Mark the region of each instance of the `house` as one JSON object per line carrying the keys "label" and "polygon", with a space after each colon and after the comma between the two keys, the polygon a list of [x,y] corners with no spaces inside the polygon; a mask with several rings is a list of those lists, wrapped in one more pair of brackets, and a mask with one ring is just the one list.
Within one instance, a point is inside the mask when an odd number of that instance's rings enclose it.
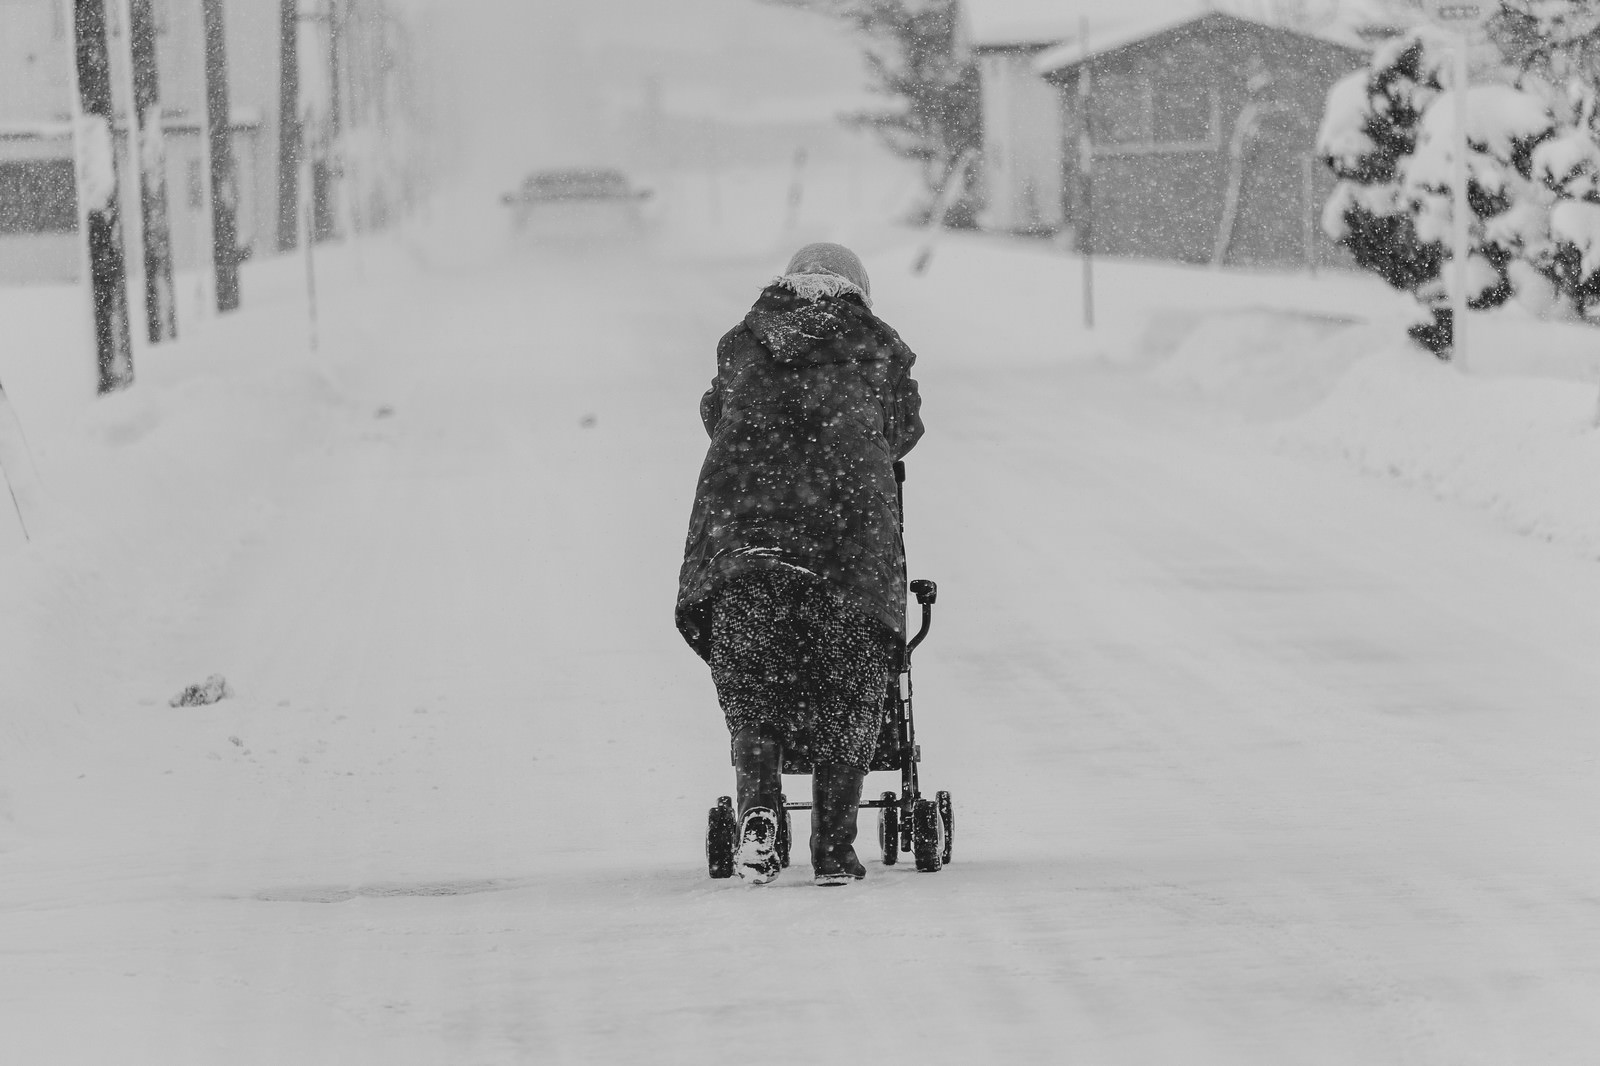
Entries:
{"label": "house", "polygon": [[983,147],[979,183],[984,206],[978,220],[984,229],[1031,235],[1059,230],[1064,220],[1062,106],[1060,94],[1035,68],[1040,56],[1064,45],[1080,47],[1086,30],[1091,39],[1105,32],[1124,34],[1163,27],[1175,20],[1174,12],[1188,13],[1198,10],[1198,0],[1145,0],[1137,6],[1113,0],[963,0],[965,46],[978,67],[982,106]]}
{"label": "house", "polygon": [[[0,0],[0,284],[72,280],[81,274],[71,128],[73,78],[66,13],[70,7],[59,0]],[[245,254],[266,255],[279,250],[280,74],[280,0],[225,0],[223,7],[229,72],[230,130],[236,171],[238,246]],[[194,267],[210,257],[204,139],[205,98],[201,0],[153,0],[173,254],[177,267]],[[404,50],[395,48],[396,21],[381,0],[338,0],[330,9],[339,14],[342,48],[338,54],[347,172],[359,156],[369,176],[379,171],[367,158],[378,153],[379,123],[391,102]],[[326,150],[333,101],[327,8],[300,3],[300,102],[314,119],[306,131],[320,216],[326,229],[333,172]],[[127,155],[128,46],[121,3],[106,2],[120,169],[120,187],[131,269],[139,269],[141,259],[132,247],[138,218],[137,180]],[[371,184],[347,196],[349,214],[376,214],[383,206]]]}
{"label": "house", "polygon": [[1037,55],[1033,68],[1059,92],[1061,123],[1056,141],[1063,146],[1063,217],[1077,239],[1099,253],[1205,263],[1283,267],[1343,262],[1343,254],[1316,224],[1334,180],[1317,160],[1314,143],[1327,92],[1338,79],[1365,64],[1368,55],[1357,40],[1296,31],[1212,11],[1122,33],[1099,33],[1087,46],[1071,41]]}

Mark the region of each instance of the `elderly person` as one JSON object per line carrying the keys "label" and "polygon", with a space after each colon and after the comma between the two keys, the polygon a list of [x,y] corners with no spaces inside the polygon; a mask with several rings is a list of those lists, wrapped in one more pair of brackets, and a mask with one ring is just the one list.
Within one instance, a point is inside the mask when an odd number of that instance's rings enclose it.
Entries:
{"label": "elderly person", "polygon": [[894,467],[923,434],[917,385],[909,374],[916,357],[892,329],[872,313],[868,274],[855,254],[834,243],[803,247],[719,345],[717,375],[701,402],[701,416],[711,440],[694,499],[676,608],[677,628],[708,664],[732,740],[739,822],[735,870],[746,881],[765,885],[781,868],[776,848],[785,751],[813,767],[811,854],[816,884],[837,886],[866,876],[853,848],[862,785],[878,739],[886,695],[904,640],[906,586]]}

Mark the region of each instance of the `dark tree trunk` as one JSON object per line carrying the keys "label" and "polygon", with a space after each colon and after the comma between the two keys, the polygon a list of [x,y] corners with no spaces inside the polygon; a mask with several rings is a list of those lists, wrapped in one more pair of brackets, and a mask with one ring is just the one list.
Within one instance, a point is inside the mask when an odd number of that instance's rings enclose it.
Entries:
{"label": "dark tree trunk", "polygon": [[300,172],[302,149],[302,136],[299,119],[298,0],[280,0],[280,58],[278,200],[278,249],[287,252],[297,247],[299,228]]}
{"label": "dark tree trunk", "polygon": [[141,209],[143,224],[147,334],[152,345],[177,338],[166,170],[166,155],[161,115],[155,27],[151,0],[131,0],[130,36],[136,116]]}
{"label": "dark tree trunk", "polygon": [[133,378],[124,246],[121,223],[113,126],[114,118],[104,0],[74,0],[74,44],[80,109],[85,119],[77,130],[78,195],[83,201],[99,375],[98,390],[102,395],[129,386]]}
{"label": "dark tree trunk", "polygon": [[231,121],[222,0],[202,0],[204,36],[207,130],[210,164],[213,259],[216,276],[216,299],[218,312],[234,311],[240,304],[239,267],[240,255],[237,246],[237,220],[238,195],[231,141]]}

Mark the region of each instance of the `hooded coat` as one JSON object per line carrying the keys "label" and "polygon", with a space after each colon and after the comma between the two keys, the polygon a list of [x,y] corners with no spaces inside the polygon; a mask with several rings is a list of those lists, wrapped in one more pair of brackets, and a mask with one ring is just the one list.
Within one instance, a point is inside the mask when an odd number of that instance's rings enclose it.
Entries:
{"label": "hooded coat", "polygon": [[718,592],[731,580],[758,570],[792,567],[818,576],[848,604],[904,640],[906,581],[894,465],[923,435],[918,387],[909,374],[916,357],[892,329],[871,313],[853,284],[830,285],[819,275],[790,275],[768,286],[740,324],[718,342],[718,374],[701,402],[701,418],[711,439],[691,513],[676,609],[677,628],[700,656],[709,658],[710,614]]}

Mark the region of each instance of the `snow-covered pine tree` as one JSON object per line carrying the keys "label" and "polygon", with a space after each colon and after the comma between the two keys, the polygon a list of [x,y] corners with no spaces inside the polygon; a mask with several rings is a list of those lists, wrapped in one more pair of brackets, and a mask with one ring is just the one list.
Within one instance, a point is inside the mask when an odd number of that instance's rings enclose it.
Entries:
{"label": "snow-covered pine tree", "polygon": [[1359,266],[1376,273],[1395,288],[1415,294],[1433,314],[1430,322],[1412,327],[1411,337],[1438,355],[1450,348],[1450,314],[1440,281],[1446,248],[1438,241],[1424,241],[1418,234],[1411,206],[1403,194],[1403,165],[1415,150],[1423,110],[1442,92],[1441,53],[1429,49],[1421,36],[1411,36],[1380,47],[1368,69],[1349,74],[1331,89],[1318,139],[1318,152],[1339,181],[1323,212],[1322,225],[1328,235],[1349,250]]}
{"label": "snow-covered pine tree", "polygon": [[[1521,274],[1525,286],[1532,275],[1550,276],[1549,211],[1554,197],[1533,175],[1533,153],[1556,132],[1552,112],[1541,97],[1508,84],[1475,85],[1467,90],[1468,198],[1472,246],[1468,260],[1469,307],[1479,310],[1499,306],[1516,294],[1512,264],[1523,263],[1532,269]],[[1420,239],[1448,244],[1453,231],[1453,159],[1458,141],[1454,100],[1443,97],[1436,99],[1423,116],[1416,150],[1405,166],[1405,188]]]}
{"label": "snow-covered pine tree", "polygon": [[1549,238],[1545,254],[1536,265],[1550,283],[1556,296],[1575,316],[1586,320],[1600,303],[1600,123],[1597,119],[1597,88],[1600,84],[1600,7],[1591,0],[1502,0],[1501,10],[1490,25],[1490,36],[1517,73],[1518,85],[1545,98],[1557,123],[1556,132],[1533,152],[1533,174],[1555,202],[1549,213]]}
{"label": "snow-covered pine tree", "polygon": [[1500,10],[1489,23],[1489,34],[1506,60],[1525,76],[1536,73],[1555,86],[1575,79],[1592,86],[1600,83],[1600,5],[1591,0],[1501,0]]}
{"label": "snow-covered pine tree", "polygon": [[1557,295],[1578,319],[1589,319],[1591,310],[1600,305],[1600,152],[1595,123],[1596,100],[1593,90],[1574,85],[1577,96],[1571,114],[1557,134],[1538,147],[1533,158],[1533,174],[1548,189],[1555,202],[1549,214],[1549,248],[1543,268]]}
{"label": "snow-covered pine tree", "polygon": [[[1324,230],[1351,250],[1358,263],[1416,297],[1431,319],[1409,330],[1417,342],[1444,358],[1451,344],[1453,323],[1444,269],[1452,237],[1455,107],[1446,89],[1443,67],[1450,47],[1430,30],[1418,30],[1377,50],[1370,68],[1347,77],[1331,91],[1318,148],[1340,181],[1324,213]],[[1541,97],[1509,85],[1493,84],[1468,88],[1468,197],[1471,246],[1468,262],[1469,306],[1477,311],[1502,305],[1514,295],[1513,264],[1525,260],[1535,273],[1550,278],[1552,255],[1547,224],[1551,194],[1533,176],[1533,152],[1554,134],[1554,119]]]}

